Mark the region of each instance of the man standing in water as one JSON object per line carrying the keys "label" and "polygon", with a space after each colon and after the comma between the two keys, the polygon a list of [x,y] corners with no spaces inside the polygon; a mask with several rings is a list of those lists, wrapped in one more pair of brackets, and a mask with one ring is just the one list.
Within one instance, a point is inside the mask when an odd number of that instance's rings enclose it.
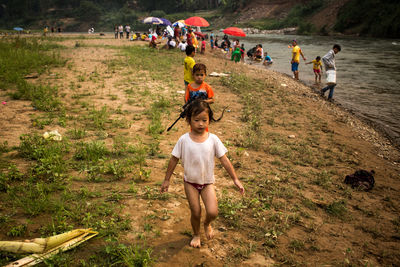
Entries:
{"label": "man standing in water", "polygon": [[300,54],[305,62],[306,60],[306,59],[303,54],[301,48],[297,45],[297,41],[293,39],[292,44],[293,49],[292,51],[291,68],[294,74],[294,78],[297,80],[299,80],[299,73],[298,68],[300,61]]}
{"label": "man standing in water", "polygon": [[337,53],[341,51],[341,46],[337,44],[335,44],[332,50],[331,50],[322,58],[322,62],[324,63],[325,68],[325,72],[327,76],[327,86],[321,90],[321,96],[324,96],[325,92],[329,89],[328,101],[332,101],[334,89],[336,85],[336,73],[335,56]]}

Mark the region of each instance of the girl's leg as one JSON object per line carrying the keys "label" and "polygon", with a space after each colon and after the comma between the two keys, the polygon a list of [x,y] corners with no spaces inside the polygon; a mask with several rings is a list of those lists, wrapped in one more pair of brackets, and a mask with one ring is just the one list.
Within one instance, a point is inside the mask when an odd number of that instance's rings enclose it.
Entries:
{"label": "girl's leg", "polygon": [[193,231],[193,237],[190,243],[190,246],[195,247],[199,247],[201,246],[200,235],[200,222],[201,216],[200,195],[197,189],[195,188],[191,185],[185,182],[184,185],[186,196],[188,200],[191,212],[191,223]]}
{"label": "girl's leg", "polygon": [[213,183],[205,187],[201,192],[201,196],[206,210],[206,218],[204,222],[204,228],[206,236],[208,239],[212,239],[214,235],[213,230],[211,226],[211,222],[217,218],[218,214],[218,205],[215,191]]}
{"label": "girl's leg", "polygon": [[320,84],[321,82],[321,76],[322,76],[320,72],[318,75],[319,81]]}

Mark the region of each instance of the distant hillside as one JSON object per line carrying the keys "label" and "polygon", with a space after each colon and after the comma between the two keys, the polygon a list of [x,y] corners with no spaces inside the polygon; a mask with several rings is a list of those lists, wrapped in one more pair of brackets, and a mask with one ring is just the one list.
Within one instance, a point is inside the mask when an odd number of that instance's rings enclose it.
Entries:
{"label": "distant hillside", "polygon": [[0,29],[11,29],[16,26],[33,29],[41,29],[45,26],[54,27],[61,27],[63,31],[86,31],[91,27],[95,27],[97,31],[112,31],[114,26],[118,24],[131,24],[135,30],[143,30],[149,27],[141,23],[139,19],[149,16],[165,17],[171,20],[181,19],[197,14],[204,16],[212,23],[210,28],[215,29],[234,25],[269,30],[280,29],[288,27],[297,27],[298,34],[339,34],[337,33],[396,38],[400,36],[400,1],[396,0],[222,0],[112,0],[72,0],[68,1],[52,0],[41,1],[21,0],[0,0]]}
{"label": "distant hillside", "polygon": [[287,27],[298,27],[298,33],[303,34],[334,34],[338,33],[369,36],[395,38],[400,36],[400,1],[396,0],[297,0],[290,1],[288,0],[253,0],[248,2],[244,8],[240,10],[236,10],[234,22],[239,26],[253,27],[266,30],[279,29]]}

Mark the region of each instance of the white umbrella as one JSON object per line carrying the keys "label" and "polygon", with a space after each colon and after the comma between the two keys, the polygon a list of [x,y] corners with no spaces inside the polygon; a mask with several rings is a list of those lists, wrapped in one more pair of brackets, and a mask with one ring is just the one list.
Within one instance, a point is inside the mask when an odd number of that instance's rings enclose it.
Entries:
{"label": "white umbrella", "polygon": [[149,17],[145,18],[142,22],[146,24],[163,24],[163,22],[160,18],[154,17]]}
{"label": "white umbrella", "polygon": [[177,21],[173,23],[172,26],[174,27],[179,26],[177,27],[182,28],[186,26],[186,24],[185,24],[181,21]]}

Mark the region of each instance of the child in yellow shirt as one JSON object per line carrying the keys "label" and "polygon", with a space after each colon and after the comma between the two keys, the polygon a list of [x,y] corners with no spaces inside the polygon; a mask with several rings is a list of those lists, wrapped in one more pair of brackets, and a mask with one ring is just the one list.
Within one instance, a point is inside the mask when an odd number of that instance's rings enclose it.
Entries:
{"label": "child in yellow shirt", "polygon": [[188,44],[185,51],[187,56],[186,57],[184,61],[184,83],[186,88],[187,86],[187,85],[193,82],[194,82],[193,73],[193,66],[196,64],[194,59],[193,58],[195,55],[195,50],[194,46]]}
{"label": "child in yellow shirt", "polygon": [[307,64],[313,64],[313,70],[315,77],[315,83],[317,83],[317,78],[318,80],[318,82],[321,83],[322,66],[321,57],[319,56],[317,56],[316,59],[306,63]]}

